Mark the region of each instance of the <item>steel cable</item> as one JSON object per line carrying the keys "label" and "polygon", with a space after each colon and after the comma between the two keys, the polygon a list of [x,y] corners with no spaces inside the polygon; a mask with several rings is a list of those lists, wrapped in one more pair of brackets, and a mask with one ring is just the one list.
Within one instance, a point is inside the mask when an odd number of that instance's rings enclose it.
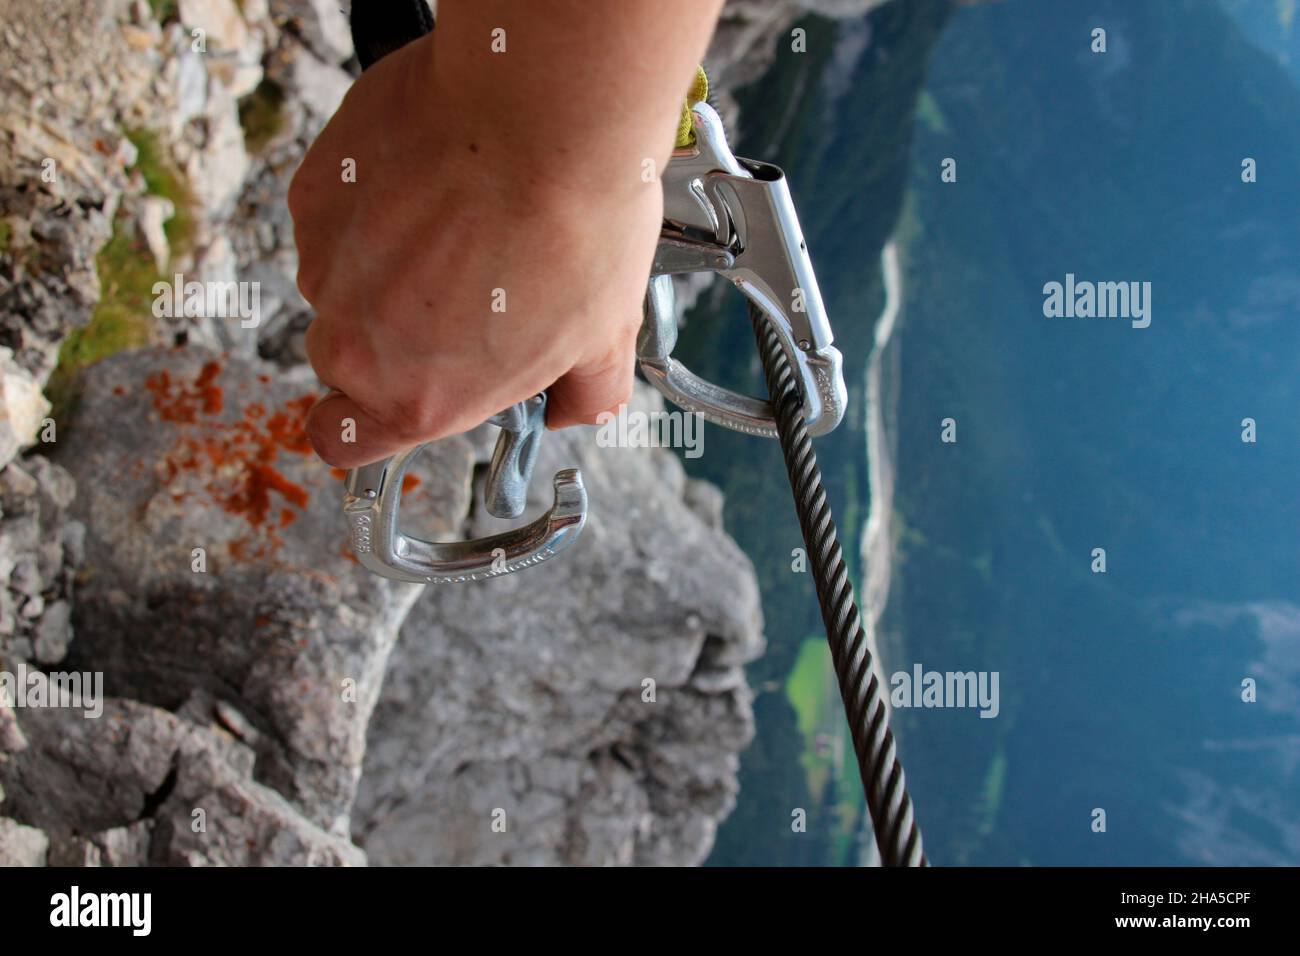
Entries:
{"label": "steel cable", "polygon": [[750,304],[749,309],[798,517],[808,556],[877,844],[884,866],[928,866],[889,721],[882,690],[873,668],[873,659],[849,578],[832,513],[823,486],[821,474],[803,416],[803,397],[800,383],[774,329],[761,310]]}

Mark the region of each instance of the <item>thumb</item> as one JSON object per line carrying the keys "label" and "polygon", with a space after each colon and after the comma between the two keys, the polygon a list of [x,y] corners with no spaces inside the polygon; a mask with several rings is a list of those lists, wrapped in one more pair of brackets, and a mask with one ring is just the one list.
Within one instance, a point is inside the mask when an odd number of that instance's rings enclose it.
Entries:
{"label": "thumb", "polygon": [[342,468],[353,468],[382,459],[402,449],[407,444],[396,440],[375,418],[364,411],[351,399],[339,391],[332,391],[310,408],[306,424],[308,438],[319,456],[330,465]]}

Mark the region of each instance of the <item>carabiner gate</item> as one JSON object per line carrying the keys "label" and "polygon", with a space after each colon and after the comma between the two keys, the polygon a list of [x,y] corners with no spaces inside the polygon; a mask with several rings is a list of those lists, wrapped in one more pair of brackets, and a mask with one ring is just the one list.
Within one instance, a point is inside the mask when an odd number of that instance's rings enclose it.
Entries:
{"label": "carabiner gate", "polygon": [[801,380],[806,425],[813,436],[828,433],[842,421],[847,401],[840,352],[832,346],[833,336],[783,171],[774,165],[735,157],[728,146],[720,116],[705,102],[692,107],[694,144],[676,150],[663,175],[664,220],[646,297],[636,353],[643,373],[667,398],[686,410],[700,413],[706,420],[743,432],[770,437],[778,435],[770,402],[737,393],[699,378],[671,356],[677,334],[671,274],[712,271],[729,279],[770,321]]}

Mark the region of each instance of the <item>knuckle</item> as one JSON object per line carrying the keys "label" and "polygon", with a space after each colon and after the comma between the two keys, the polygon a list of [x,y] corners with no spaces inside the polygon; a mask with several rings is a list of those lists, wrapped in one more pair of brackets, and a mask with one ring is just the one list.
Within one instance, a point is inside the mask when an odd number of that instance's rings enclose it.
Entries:
{"label": "knuckle", "polygon": [[318,304],[323,284],[323,277],[321,271],[301,257],[296,274],[296,284],[299,292],[306,301],[314,305]]}
{"label": "knuckle", "polygon": [[601,414],[607,412],[617,413],[619,409],[629,404],[633,394],[633,385],[630,380],[613,389],[607,394],[607,403],[593,413],[591,417],[592,423]]}
{"label": "knuckle", "polygon": [[443,425],[443,417],[440,411],[427,395],[421,394],[399,398],[392,401],[385,417],[385,423],[396,439],[411,443],[425,441],[438,434]]}
{"label": "knuckle", "polygon": [[331,326],[319,317],[308,328],[306,343],[309,362],[320,379],[334,387],[348,391],[348,385],[365,380],[367,361],[363,350],[359,348],[352,337],[337,334]]}

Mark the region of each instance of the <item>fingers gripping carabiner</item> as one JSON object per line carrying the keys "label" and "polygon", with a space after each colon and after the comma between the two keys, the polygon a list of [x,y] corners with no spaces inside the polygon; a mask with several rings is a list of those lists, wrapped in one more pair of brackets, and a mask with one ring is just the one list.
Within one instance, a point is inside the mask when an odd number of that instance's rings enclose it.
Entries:
{"label": "fingers gripping carabiner", "polygon": [[828,433],[842,421],[847,401],[840,352],[832,346],[833,336],[783,171],[773,165],[735,157],[728,146],[720,117],[706,102],[693,106],[694,144],[676,151],[663,176],[665,217],[644,306],[643,323],[637,345],[638,360],[645,376],[674,403],[728,428],[769,437],[778,435],[770,402],[737,393],[700,379],[671,356],[677,334],[671,274],[712,271],[729,279],[769,320],[801,381],[806,425],[813,436]]}
{"label": "fingers gripping carabiner", "polygon": [[[530,567],[564,550],[577,539],[586,521],[587,497],[579,470],[565,469],[554,475],[554,504],[546,514],[525,526],[488,537],[458,542],[431,542],[400,531],[399,512],[404,474],[425,444],[348,472],[343,509],[349,523],[352,549],[359,562],[372,571],[397,580],[420,583],[462,582],[497,576]],[[523,512],[538,445],[544,427],[546,398],[544,394],[506,409],[488,421],[502,428],[488,470],[485,494],[487,509],[497,517],[517,517]]]}

